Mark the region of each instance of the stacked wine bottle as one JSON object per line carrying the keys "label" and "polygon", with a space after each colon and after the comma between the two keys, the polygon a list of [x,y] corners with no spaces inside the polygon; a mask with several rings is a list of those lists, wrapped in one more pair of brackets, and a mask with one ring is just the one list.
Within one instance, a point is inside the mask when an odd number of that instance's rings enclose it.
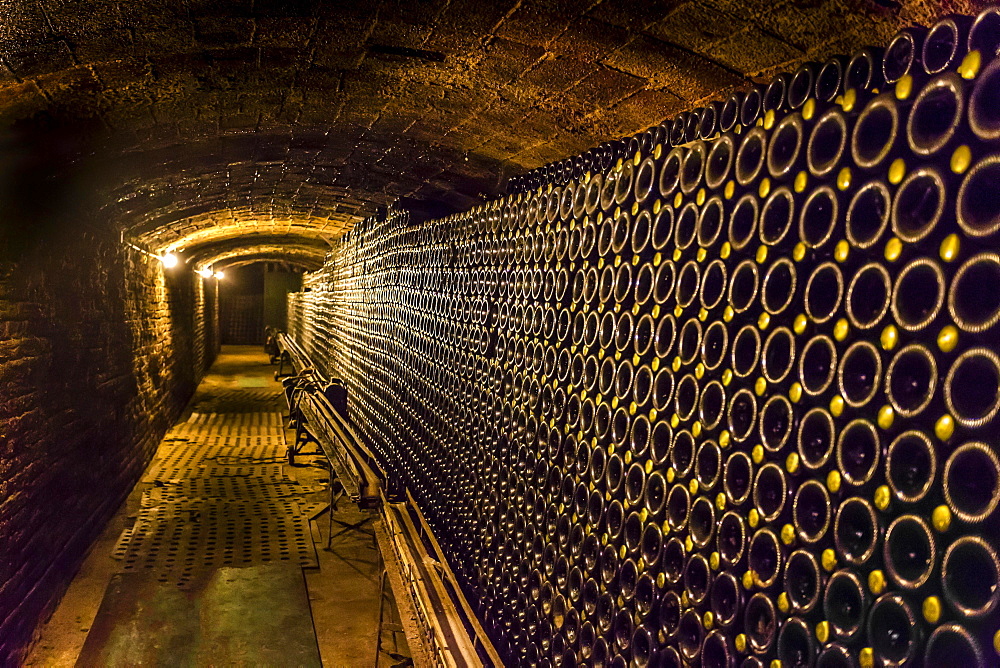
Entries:
{"label": "stacked wine bottle", "polygon": [[391,477],[408,487],[447,553],[461,586],[509,666],[749,666],[996,665],[1000,659],[1000,513],[1000,327],[1000,11],[991,7],[976,17],[950,16],[928,29],[905,29],[886,47],[803,67],[791,75],[515,180],[508,195],[459,215],[417,224],[400,211],[364,221],[336,245],[326,264],[290,303],[290,331],[322,366],[348,382],[351,420]]}

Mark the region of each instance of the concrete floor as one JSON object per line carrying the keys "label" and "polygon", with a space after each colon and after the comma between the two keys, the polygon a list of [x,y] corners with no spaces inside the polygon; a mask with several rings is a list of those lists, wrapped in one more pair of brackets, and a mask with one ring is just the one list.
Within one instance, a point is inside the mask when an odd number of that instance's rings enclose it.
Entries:
{"label": "concrete floor", "polygon": [[[379,612],[378,589],[378,559],[369,522],[358,528],[347,528],[365,518],[349,501],[342,500],[334,519],[332,540],[328,550],[329,521],[326,514],[310,521],[319,567],[304,569],[313,622],[324,665],[342,667],[374,665]],[[142,494],[153,486],[147,482],[140,482],[90,551],[84,563],[50,620],[40,630],[40,636],[27,661],[27,666],[71,666],[76,663],[112,576],[122,571],[122,561],[111,557],[124,528],[132,525],[141,508]],[[279,386],[273,379],[274,370],[259,347],[226,347],[199,387],[179,425],[193,414],[285,410]],[[329,472],[315,464],[321,456],[297,457],[297,467],[283,465],[283,474],[309,489],[318,490],[327,482]],[[395,651],[396,657],[382,653],[380,666],[406,665],[407,647],[401,635],[397,634],[398,645],[394,648],[392,634],[385,632],[383,646]],[[315,512],[326,500],[326,491],[314,491],[298,501]],[[386,614],[392,617],[398,615],[390,599]],[[167,448],[181,446],[161,444],[155,464]],[[285,439],[291,443],[295,433],[286,430]],[[228,664],[227,657],[219,656],[216,663]]]}

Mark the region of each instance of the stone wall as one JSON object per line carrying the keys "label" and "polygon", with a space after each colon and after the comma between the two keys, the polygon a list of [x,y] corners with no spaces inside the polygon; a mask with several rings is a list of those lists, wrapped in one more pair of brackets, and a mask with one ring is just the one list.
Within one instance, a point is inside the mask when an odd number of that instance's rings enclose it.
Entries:
{"label": "stone wall", "polygon": [[188,269],[165,270],[159,261],[120,243],[117,234],[81,225],[48,237],[43,244],[23,243],[0,264],[0,547],[0,665],[16,664],[26,649],[37,624],[52,611],[92,543],[138,479],[166,429],[175,420],[218,350],[216,281],[205,281]]}

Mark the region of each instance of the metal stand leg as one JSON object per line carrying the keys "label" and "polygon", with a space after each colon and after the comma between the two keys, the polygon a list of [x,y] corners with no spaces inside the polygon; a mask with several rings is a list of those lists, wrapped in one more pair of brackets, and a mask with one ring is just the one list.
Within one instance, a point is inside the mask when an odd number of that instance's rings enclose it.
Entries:
{"label": "metal stand leg", "polygon": [[286,352],[282,352],[278,358],[278,363],[279,367],[274,376],[275,380],[278,380],[284,377],[294,375],[294,367],[293,369],[293,373],[284,373],[284,364],[287,362],[291,364],[290,358]]}
{"label": "metal stand leg", "polygon": [[412,665],[411,661],[404,656],[400,657],[397,634],[404,633],[402,624],[391,621],[392,607],[388,612],[390,619],[387,620],[387,587],[388,580],[386,568],[380,552],[377,552],[378,556],[379,588],[379,619],[377,629],[375,668],[379,666],[382,650],[383,633],[387,631],[392,634],[392,652],[388,652],[391,658],[401,662],[395,665]]}
{"label": "metal stand leg", "polygon": [[378,556],[379,588],[379,612],[377,630],[377,637],[374,667],[378,668],[380,660],[385,607],[385,591],[386,575],[385,564],[381,557],[381,553],[379,551]]}
{"label": "metal stand leg", "polygon": [[331,549],[333,535],[334,513],[337,507],[337,503],[344,493],[343,485],[333,476],[331,470],[330,497],[329,514],[327,550]]}
{"label": "metal stand leg", "polygon": [[333,521],[341,525],[343,528],[335,534],[331,534],[331,541],[333,536],[338,536],[342,533],[353,530],[361,530],[364,524],[372,521],[372,517],[366,517],[355,523],[349,523],[333,518]]}
{"label": "metal stand leg", "polygon": [[[316,440],[304,426],[304,420],[300,414],[296,414],[289,428],[294,427],[295,431],[294,443],[287,448],[287,458],[290,465],[295,466],[295,457],[300,454],[305,455],[320,455],[324,453]],[[303,449],[310,443],[316,443],[316,450],[313,452],[304,452]]]}

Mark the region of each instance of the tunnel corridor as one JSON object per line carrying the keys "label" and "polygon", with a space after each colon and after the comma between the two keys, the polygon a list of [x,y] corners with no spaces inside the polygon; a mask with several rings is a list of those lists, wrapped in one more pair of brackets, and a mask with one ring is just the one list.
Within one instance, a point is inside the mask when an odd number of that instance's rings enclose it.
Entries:
{"label": "tunnel corridor", "polygon": [[148,469],[95,547],[41,635],[27,666],[202,665],[220,660],[245,665],[303,665],[367,665],[373,663],[379,606],[377,558],[370,527],[349,528],[361,518],[348,508],[339,508],[335,523],[324,521],[329,470],[315,467],[323,458],[302,456],[294,467],[289,464],[285,450],[295,431],[286,431],[286,403],[272,366],[260,346],[224,346],[179,421],[166,433]]}
{"label": "tunnel corridor", "polygon": [[1000,654],[1000,8],[971,0],[358,0],[11,0],[0,23],[0,666],[178,664],[398,665],[836,667],[997,665]]}

